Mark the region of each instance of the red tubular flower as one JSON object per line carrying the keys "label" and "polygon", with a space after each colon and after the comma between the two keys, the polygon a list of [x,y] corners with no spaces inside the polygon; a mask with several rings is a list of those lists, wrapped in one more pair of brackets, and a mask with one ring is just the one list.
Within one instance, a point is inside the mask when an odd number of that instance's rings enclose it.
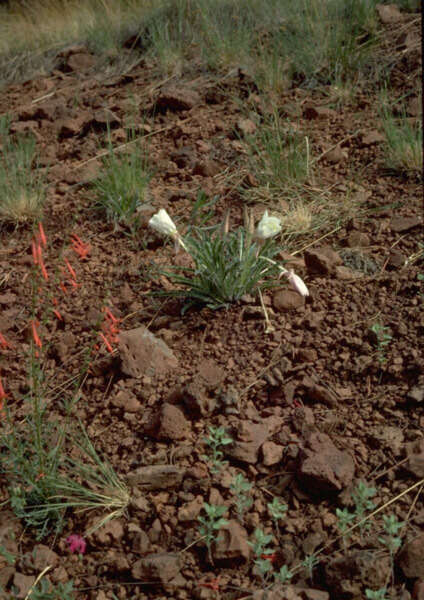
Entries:
{"label": "red tubular flower", "polygon": [[64,282],[60,282],[59,287],[64,294],[66,295],[67,293],[67,289]]}
{"label": "red tubular flower", "polygon": [[99,335],[102,339],[107,349],[110,353],[113,353],[114,350],[109,341],[103,333],[99,332]]}
{"label": "red tubular flower", "polygon": [[11,344],[7,341],[5,337],[0,333],[0,346],[5,349],[12,348]]}
{"label": "red tubular flower", "polygon": [[80,259],[86,259],[91,249],[90,245],[85,243],[80,239],[78,235],[74,234],[71,234],[71,241],[73,249],[78,255]]}
{"label": "red tubular flower", "polygon": [[70,273],[72,278],[73,278],[76,283],[77,279],[76,273],[69,262],[65,257],[64,260],[64,261]]}
{"label": "red tubular flower", "polygon": [[38,265],[38,255],[37,246],[35,240],[33,240],[31,244],[33,260],[35,265]]}
{"label": "red tubular flower", "polygon": [[39,264],[43,278],[47,281],[49,278],[45,265],[42,259],[41,259]]}
{"label": "red tubular flower", "polygon": [[219,591],[220,579],[219,575],[217,578],[207,581],[203,582],[199,582],[198,585],[199,587],[203,587],[211,589],[215,591]]}
{"label": "red tubular flower", "polygon": [[0,379],[0,398],[1,408],[3,408],[3,401],[7,396],[7,395],[4,390],[1,378]]}
{"label": "red tubular flower", "polygon": [[39,347],[41,350],[42,346],[42,343],[37,330],[37,325],[35,321],[32,321],[31,325],[32,327],[32,332],[35,345]]}
{"label": "red tubular flower", "polygon": [[55,309],[53,309],[53,312],[55,316],[56,316],[59,321],[63,321],[63,318],[59,311]]}
{"label": "red tubular flower", "polygon": [[39,230],[39,234],[41,242],[44,247],[46,247],[47,243],[47,241],[43,227],[42,223],[40,221],[38,225]]}

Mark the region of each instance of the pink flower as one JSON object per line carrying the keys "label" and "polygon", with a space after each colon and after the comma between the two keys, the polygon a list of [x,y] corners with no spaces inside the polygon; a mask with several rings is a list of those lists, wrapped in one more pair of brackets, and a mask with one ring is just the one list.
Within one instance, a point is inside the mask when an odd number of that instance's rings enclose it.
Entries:
{"label": "pink flower", "polygon": [[307,287],[301,278],[293,272],[293,269],[288,272],[284,273],[287,277],[290,284],[294,290],[304,297],[309,296],[309,291]]}
{"label": "pink flower", "polygon": [[71,534],[66,540],[66,541],[69,545],[69,549],[71,553],[77,552],[80,554],[84,554],[86,550],[86,543],[84,539],[80,536],[76,534]]}

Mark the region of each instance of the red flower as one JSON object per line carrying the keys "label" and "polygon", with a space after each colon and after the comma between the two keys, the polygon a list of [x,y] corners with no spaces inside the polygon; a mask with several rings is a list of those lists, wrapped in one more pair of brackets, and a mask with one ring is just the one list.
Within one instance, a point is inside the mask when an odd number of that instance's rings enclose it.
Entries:
{"label": "red flower", "polygon": [[40,338],[38,334],[37,327],[38,325],[39,324],[34,321],[33,320],[31,324],[32,328],[32,332],[35,345],[39,347],[41,350],[42,346],[42,343]]}
{"label": "red flower", "polygon": [[3,401],[7,396],[7,394],[5,393],[1,379],[0,377],[0,395],[1,409],[3,406]]}
{"label": "red flower", "polygon": [[76,534],[71,534],[66,540],[66,541],[69,545],[69,549],[71,553],[77,552],[80,554],[84,554],[86,550],[86,543],[83,537],[80,536]]}
{"label": "red flower", "polygon": [[85,243],[80,239],[78,235],[74,234],[71,234],[71,241],[73,249],[78,255],[81,259],[86,259],[91,249],[90,245]]}
{"label": "red flower", "polygon": [[4,348],[5,349],[12,348],[11,344],[7,341],[5,337],[0,333],[0,346]]}
{"label": "red flower", "polygon": [[217,577],[217,578],[209,580],[210,581],[200,582],[199,581],[198,586],[207,588],[211,589],[215,591],[219,591],[220,580],[220,576]]}
{"label": "red flower", "polygon": [[77,279],[76,273],[74,270],[67,259],[65,258],[64,257],[64,261],[71,275],[71,276],[74,280],[76,283]]}
{"label": "red flower", "polygon": [[99,332],[99,335],[102,339],[107,349],[110,353],[113,353],[114,350],[109,341],[103,333]]}
{"label": "red flower", "polygon": [[38,225],[39,230],[39,234],[41,242],[44,247],[46,247],[47,243],[46,237],[45,234],[42,223],[40,221]]}

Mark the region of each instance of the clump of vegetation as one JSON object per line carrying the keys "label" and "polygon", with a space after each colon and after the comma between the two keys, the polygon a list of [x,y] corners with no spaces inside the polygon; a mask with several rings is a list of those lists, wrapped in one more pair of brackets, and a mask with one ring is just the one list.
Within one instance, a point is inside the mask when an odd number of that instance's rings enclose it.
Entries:
{"label": "clump of vegetation", "polygon": [[382,121],[387,142],[386,145],[386,164],[389,169],[412,176],[417,177],[422,173],[423,159],[423,142],[422,123],[421,119],[417,119],[416,123],[412,123],[403,111],[400,117],[396,117],[388,108],[383,108]]}
{"label": "clump of vegetation", "polygon": [[149,184],[151,177],[151,172],[149,168],[145,150],[138,141],[133,142],[126,148],[126,152],[119,153],[115,151],[109,137],[108,153],[103,159],[103,168],[98,178],[94,180],[93,185],[96,195],[96,205],[106,215],[107,219],[114,223],[128,226],[132,230],[137,228],[139,217],[139,209],[149,201]]}
{"label": "clump of vegetation", "polygon": [[243,522],[245,512],[251,507],[253,503],[253,499],[250,494],[253,487],[253,484],[252,484],[244,478],[243,474],[239,473],[234,479],[230,486],[230,490],[232,491],[235,496],[235,502],[237,514],[239,521]]}
{"label": "clump of vegetation", "polygon": [[37,163],[37,154],[35,137],[31,135],[25,136],[11,136],[9,131],[10,125],[8,117],[0,117],[0,142],[2,149],[0,157],[0,221],[18,225],[25,222],[34,220],[40,217],[45,196],[45,188],[46,174],[39,167]]}
{"label": "clump of vegetation", "polygon": [[204,439],[204,443],[211,449],[211,456],[203,455],[202,458],[211,463],[211,469],[212,473],[218,473],[227,463],[221,459],[223,459],[224,454],[221,448],[233,443],[233,438],[227,434],[226,430],[222,427],[217,427],[209,426],[209,436]]}
{"label": "clump of vegetation", "polygon": [[386,327],[379,323],[376,323],[371,326],[370,330],[375,337],[375,341],[377,348],[377,354],[380,365],[382,365],[387,361],[386,354],[385,354],[387,346],[389,346],[392,340],[391,334],[389,333],[390,329]]}
{"label": "clump of vegetation", "polygon": [[223,517],[228,510],[226,506],[217,506],[204,503],[204,509],[206,513],[206,516],[199,516],[198,519],[200,523],[199,533],[205,540],[208,552],[210,562],[213,563],[212,550],[212,544],[218,540],[217,532],[229,522]]}

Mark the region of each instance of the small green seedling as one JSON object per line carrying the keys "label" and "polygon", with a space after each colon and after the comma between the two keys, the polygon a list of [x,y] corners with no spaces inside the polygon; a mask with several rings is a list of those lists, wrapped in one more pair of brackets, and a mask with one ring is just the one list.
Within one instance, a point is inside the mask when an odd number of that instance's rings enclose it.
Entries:
{"label": "small green seedling", "polygon": [[376,338],[377,352],[380,365],[384,364],[387,360],[385,354],[385,350],[392,340],[392,336],[388,332],[390,331],[388,327],[385,327],[379,323],[375,323],[370,329],[374,334]]}
{"label": "small green seedling", "polygon": [[[375,495],[377,491],[375,488],[367,486],[364,482],[360,481],[351,495],[355,505],[355,515],[358,521],[360,521],[365,518],[366,513],[371,512],[375,508],[375,504],[371,500]],[[359,526],[361,535],[371,527],[371,523],[367,520]]]}
{"label": "small green seedling", "polygon": [[277,530],[278,536],[280,532],[279,529],[279,521],[285,518],[288,507],[285,503],[280,502],[275,496],[272,502],[267,504],[268,511],[274,523]]}
{"label": "small green seedling", "polygon": [[230,486],[230,490],[234,493],[237,515],[240,522],[243,522],[244,513],[251,507],[253,503],[253,499],[250,494],[253,486],[251,483],[244,478],[243,474],[237,474]]}
{"label": "small green seedling", "polygon": [[338,520],[337,524],[343,538],[343,544],[346,550],[347,541],[349,538],[349,534],[348,532],[356,516],[355,513],[351,513],[346,508],[342,510],[340,509],[336,509],[336,515]]}
{"label": "small green seedling", "polygon": [[311,581],[313,580],[313,570],[318,563],[319,563],[319,559],[317,558],[315,554],[311,554],[307,556],[306,556],[303,562],[302,561],[302,566],[307,570],[308,576]]}
{"label": "small green seedling", "polygon": [[379,536],[378,540],[389,550],[392,570],[393,575],[394,562],[394,558],[397,551],[400,547],[402,543],[402,539],[398,536],[399,530],[406,524],[403,522],[399,522],[394,514],[387,516],[383,514],[383,524],[385,535]]}
{"label": "small green seedling", "polygon": [[275,580],[281,584],[285,584],[289,582],[292,578],[293,574],[286,565],[283,565],[280,569],[278,573],[275,574]]}
{"label": "small green seedling", "polygon": [[209,426],[209,436],[203,440],[210,447],[212,454],[210,457],[206,455],[202,455],[203,459],[212,463],[210,468],[212,473],[218,473],[227,463],[221,459],[225,456],[220,448],[230,444],[234,441],[226,432],[226,430],[222,427],[216,427]]}
{"label": "small green seedling", "polygon": [[212,552],[212,543],[217,541],[217,532],[225,525],[229,523],[223,516],[228,510],[226,506],[221,506],[209,505],[208,503],[204,503],[204,509],[206,513],[205,517],[199,515],[198,519],[200,523],[199,532],[204,539],[207,547],[209,559],[211,563],[213,563]]}
{"label": "small green seedling", "polygon": [[262,529],[257,528],[254,532],[254,541],[248,543],[253,549],[255,557],[254,564],[260,577],[264,585],[272,569],[272,563],[269,557],[274,554],[274,550],[269,548],[268,547],[274,537],[270,534],[266,534]]}

